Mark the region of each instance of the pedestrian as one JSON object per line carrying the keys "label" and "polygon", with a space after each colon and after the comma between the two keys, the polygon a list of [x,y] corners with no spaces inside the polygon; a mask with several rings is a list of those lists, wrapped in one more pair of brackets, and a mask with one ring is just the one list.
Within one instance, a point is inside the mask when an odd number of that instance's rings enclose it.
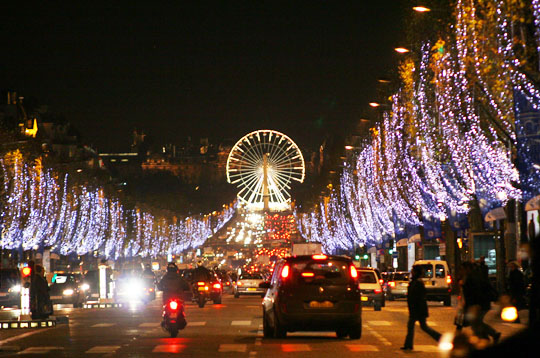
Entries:
{"label": "pedestrian", "polygon": [[454,323],[456,326],[456,331],[461,332],[462,328],[471,325],[468,321],[466,316],[464,295],[463,291],[463,287],[466,280],[471,271],[473,266],[471,262],[466,261],[461,264],[459,269],[457,278],[458,290],[458,296],[456,314],[454,321]]}
{"label": "pedestrian", "polygon": [[[511,303],[515,306],[518,311],[526,308],[526,302],[525,298],[526,294],[526,288],[524,275],[521,270],[518,263],[515,260],[509,263],[508,286],[508,292],[511,299]],[[520,323],[519,316],[515,322]]]}
{"label": "pedestrian", "polygon": [[32,319],[47,319],[52,312],[52,303],[50,299],[49,293],[49,289],[47,281],[44,276],[44,268],[40,265],[35,265],[35,273],[32,278],[31,287],[31,294],[30,298],[31,306],[31,311]]}
{"label": "pedestrian", "polygon": [[418,321],[422,330],[432,337],[434,340],[439,341],[441,334],[428,326],[426,322],[428,315],[428,310],[426,296],[426,290],[424,284],[420,279],[423,273],[423,270],[421,266],[413,266],[411,272],[411,280],[408,287],[407,294],[407,300],[409,312],[409,317],[407,325],[407,333],[404,345],[401,349],[404,350],[413,350],[414,328],[416,321]]}
{"label": "pedestrian", "polygon": [[494,290],[489,281],[485,279],[480,267],[476,264],[471,263],[472,267],[470,271],[467,275],[463,287],[463,292],[465,303],[464,308],[466,316],[471,325],[473,332],[478,338],[485,339],[492,338],[495,344],[499,341],[501,334],[492,327],[484,322],[484,318],[491,307],[491,302],[495,299],[494,294]]}

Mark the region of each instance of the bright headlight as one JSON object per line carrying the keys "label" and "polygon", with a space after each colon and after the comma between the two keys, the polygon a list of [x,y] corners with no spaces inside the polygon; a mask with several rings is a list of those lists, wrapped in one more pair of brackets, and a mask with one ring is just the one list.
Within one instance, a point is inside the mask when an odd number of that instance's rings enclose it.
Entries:
{"label": "bright headlight", "polygon": [[86,284],[82,284],[81,286],[81,290],[84,291],[88,290],[90,287],[89,285],[85,283]]}
{"label": "bright headlight", "polygon": [[11,293],[12,292],[19,292],[21,291],[21,287],[20,285],[17,285],[13,286],[7,291]]}
{"label": "bright headlight", "polygon": [[67,289],[63,291],[63,295],[68,296],[72,295],[74,292],[74,290],[72,289]]}
{"label": "bright headlight", "polygon": [[136,297],[140,295],[143,289],[143,286],[140,280],[131,280],[124,288],[127,294],[133,297]]}

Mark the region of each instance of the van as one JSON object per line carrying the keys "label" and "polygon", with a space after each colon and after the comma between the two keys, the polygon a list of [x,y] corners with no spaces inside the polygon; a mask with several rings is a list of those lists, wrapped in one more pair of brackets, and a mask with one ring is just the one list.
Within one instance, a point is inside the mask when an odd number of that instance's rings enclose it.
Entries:
{"label": "van", "polygon": [[451,306],[451,301],[452,279],[447,262],[442,260],[417,260],[413,266],[421,266],[423,270],[423,275],[421,279],[424,283],[426,290],[426,296],[427,300],[436,301],[443,301],[445,306]]}

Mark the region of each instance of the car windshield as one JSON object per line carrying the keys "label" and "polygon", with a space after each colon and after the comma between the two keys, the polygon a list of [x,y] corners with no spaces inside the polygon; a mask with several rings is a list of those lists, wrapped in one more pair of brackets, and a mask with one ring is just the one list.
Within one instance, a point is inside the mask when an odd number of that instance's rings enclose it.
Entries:
{"label": "car windshield", "polygon": [[408,272],[405,272],[401,273],[395,273],[394,276],[394,281],[408,281],[409,279],[409,274]]}
{"label": "car windshield", "polygon": [[368,271],[360,271],[359,274],[359,283],[377,283],[377,280],[374,272]]}
{"label": "car windshield", "polygon": [[247,279],[259,280],[263,279],[262,275],[258,274],[244,274],[240,276],[239,280],[249,280]]}
{"label": "car windshield", "polygon": [[291,267],[293,276],[293,278],[307,284],[344,284],[348,283],[348,265],[346,262],[338,260],[312,260],[314,261],[293,262]]}
{"label": "car windshield", "polygon": [[57,274],[53,277],[52,281],[53,283],[62,284],[63,284],[67,282],[72,282],[74,281],[74,277],[71,275],[61,275]]}

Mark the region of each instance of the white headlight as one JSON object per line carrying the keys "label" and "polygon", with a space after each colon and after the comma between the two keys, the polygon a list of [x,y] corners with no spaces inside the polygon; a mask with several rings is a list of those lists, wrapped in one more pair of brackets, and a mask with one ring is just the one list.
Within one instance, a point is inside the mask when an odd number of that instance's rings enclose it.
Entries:
{"label": "white headlight", "polygon": [[63,291],[63,295],[68,296],[72,295],[74,292],[74,290],[72,289],[67,289]]}
{"label": "white headlight", "polygon": [[86,284],[82,284],[81,286],[81,290],[84,291],[88,290],[90,287],[89,285],[85,283]]}
{"label": "white headlight", "polygon": [[19,285],[14,285],[16,286],[12,286],[8,291],[9,292],[20,292],[21,290],[21,286]]}

